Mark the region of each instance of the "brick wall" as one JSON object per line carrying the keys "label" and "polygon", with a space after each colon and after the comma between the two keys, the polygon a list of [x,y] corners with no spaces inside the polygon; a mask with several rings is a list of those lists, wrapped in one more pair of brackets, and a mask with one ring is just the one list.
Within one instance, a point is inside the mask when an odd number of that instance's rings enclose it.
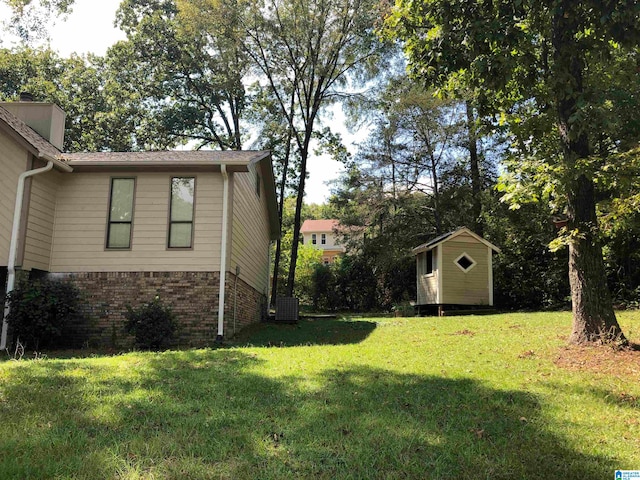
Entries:
{"label": "brick wall", "polygon": [[266,296],[258,292],[242,280],[231,273],[227,273],[226,279],[225,296],[225,327],[224,325],[225,338],[232,338],[234,334],[243,328],[251,324],[266,320],[267,311]]}
{"label": "brick wall", "polygon": [[[152,300],[158,294],[163,303],[171,306],[179,321],[175,346],[198,347],[212,345],[216,339],[218,310],[219,272],[90,272],[83,273],[51,274],[56,278],[70,279],[81,290],[83,297],[82,301],[85,320],[81,323],[73,326],[71,342],[125,349],[132,345],[132,337],[127,335],[123,328],[126,305],[137,307]],[[225,339],[231,338],[235,332],[248,325],[260,321],[266,308],[266,298],[240,279],[236,282],[236,276],[228,272],[226,277],[225,312]],[[236,313],[234,323],[234,304]]]}

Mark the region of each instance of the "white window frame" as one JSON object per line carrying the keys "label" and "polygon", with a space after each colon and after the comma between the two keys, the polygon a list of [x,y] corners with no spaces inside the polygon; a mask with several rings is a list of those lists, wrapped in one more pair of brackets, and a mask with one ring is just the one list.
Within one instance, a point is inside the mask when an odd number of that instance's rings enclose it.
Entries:
{"label": "white window frame", "polygon": [[[132,250],[133,226],[136,198],[137,177],[111,177],[110,182],[109,200],[107,216],[107,224],[105,244],[105,250]],[[116,220],[112,218],[112,211],[114,196],[114,189],[115,183],[120,180],[133,181],[133,189],[131,203],[131,211],[130,220]],[[127,246],[115,246],[110,243],[111,229],[113,225],[119,225],[129,225],[129,241]]]}

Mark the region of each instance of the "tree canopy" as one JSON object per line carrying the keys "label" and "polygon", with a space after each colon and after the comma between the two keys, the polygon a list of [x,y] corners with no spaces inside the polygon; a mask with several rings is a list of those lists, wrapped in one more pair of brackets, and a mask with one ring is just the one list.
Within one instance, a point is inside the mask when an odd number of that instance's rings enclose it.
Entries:
{"label": "tree canopy", "polygon": [[[506,121],[514,124],[515,141],[535,145],[530,157],[539,165],[532,174],[551,174],[550,181],[564,197],[563,203],[568,220],[569,269],[574,315],[572,342],[603,340],[625,341],[614,314],[606,284],[596,212],[597,193],[592,174],[610,151],[597,155],[595,139],[598,127],[610,127],[605,114],[599,117],[600,122],[594,122],[594,116],[616,100],[606,95],[607,91],[598,80],[598,73],[607,62],[637,48],[640,37],[640,7],[635,1],[623,0],[608,2],[558,0],[553,2],[525,1],[475,2],[435,0],[420,1],[398,0],[393,11],[386,19],[387,34],[403,40],[413,74],[449,92],[471,89],[476,92],[481,110],[501,114]],[[620,148],[622,139],[612,136],[610,145]],[[530,127],[547,125],[555,128],[537,132]],[[606,135],[615,135],[615,128],[605,128]],[[526,121],[528,129],[517,127]]]}

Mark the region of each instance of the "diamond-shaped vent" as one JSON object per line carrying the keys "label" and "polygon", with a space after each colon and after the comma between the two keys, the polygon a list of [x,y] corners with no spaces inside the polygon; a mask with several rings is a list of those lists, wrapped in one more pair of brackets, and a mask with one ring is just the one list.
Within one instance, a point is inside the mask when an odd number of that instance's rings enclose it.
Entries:
{"label": "diamond-shaped vent", "polygon": [[464,253],[458,257],[455,261],[455,262],[462,271],[466,273],[467,272],[476,265],[476,263],[468,254]]}

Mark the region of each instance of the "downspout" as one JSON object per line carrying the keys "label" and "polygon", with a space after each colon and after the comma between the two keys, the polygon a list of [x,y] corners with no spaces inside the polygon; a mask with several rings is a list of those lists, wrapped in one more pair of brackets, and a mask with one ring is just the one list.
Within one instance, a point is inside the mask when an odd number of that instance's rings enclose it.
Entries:
{"label": "downspout", "polygon": [[271,277],[270,273],[271,271],[272,254],[271,254],[274,242],[270,240],[268,249],[267,258],[266,287],[266,311],[264,312],[265,318],[264,316],[264,321],[268,321],[270,312],[271,286]]}
{"label": "downspout", "polygon": [[[8,294],[14,289],[16,272],[15,269],[16,257],[22,212],[23,199],[26,179],[33,176],[50,171],[54,165],[53,161],[48,160],[46,165],[40,168],[26,171],[20,174],[18,181],[11,237],[7,270],[7,283],[6,294]],[[0,351],[6,349],[8,327],[7,318],[10,310],[9,303],[5,301],[0,342]]]}
{"label": "downspout", "polygon": [[234,296],[233,319],[233,335],[235,336],[237,328],[237,288],[238,281],[240,270],[240,268],[237,264],[235,273],[234,290]]}
{"label": "downspout", "polygon": [[220,276],[220,282],[218,306],[218,325],[216,341],[221,342],[224,337],[224,318],[225,296],[226,269],[228,229],[228,196],[229,188],[228,184],[229,180],[226,165],[221,164],[221,172],[223,179],[222,230],[221,241]]}

